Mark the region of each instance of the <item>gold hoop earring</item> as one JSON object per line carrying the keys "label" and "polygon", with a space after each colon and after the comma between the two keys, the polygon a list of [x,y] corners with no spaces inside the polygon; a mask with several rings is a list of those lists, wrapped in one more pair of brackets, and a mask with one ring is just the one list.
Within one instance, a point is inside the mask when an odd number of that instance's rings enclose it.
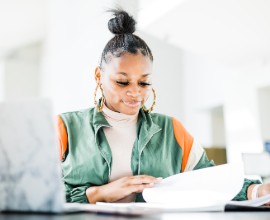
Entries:
{"label": "gold hoop earring", "polygon": [[142,107],[143,111],[147,113],[148,113],[152,112],[156,103],[156,94],[154,89],[152,87],[152,90],[154,98],[153,102],[150,108],[148,109],[146,109],[144,105]]}
{"label": "gold hoop earring", "polygon": [[[97,85],[94,92],[94,105],[95,105],[98,112],[102,112],[104,106],[105,100],[105,99],[102,87],[101,88],[101,84],[97,84]],[[96,102],[96,96],[98,88],[100,88],[101,92],[101,98],[100,105],[97,100]]]}

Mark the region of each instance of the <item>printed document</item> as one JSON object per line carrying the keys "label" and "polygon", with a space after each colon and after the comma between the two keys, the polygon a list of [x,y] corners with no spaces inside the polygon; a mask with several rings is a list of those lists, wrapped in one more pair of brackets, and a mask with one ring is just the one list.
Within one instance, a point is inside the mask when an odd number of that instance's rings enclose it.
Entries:
{"label": "printed document", "polygon": [[247,201],[230,201],[241,191],[244,181],[244,173],[242,164],[224,164],[226,165],[221,165],[173,175],[164,179],[159,183],[154,185],[154,187],[145,189],[143,192],[143,197],[146,203],[96,203],[100,206],[107,206],[125,210],[136,210],[137,212],[141,209],[143,215],[144,211],[155,210],[158,212],[164,212],[209,211],[224,211],[226,205],[248,207],[258,207],[270,201],[270,195]]}

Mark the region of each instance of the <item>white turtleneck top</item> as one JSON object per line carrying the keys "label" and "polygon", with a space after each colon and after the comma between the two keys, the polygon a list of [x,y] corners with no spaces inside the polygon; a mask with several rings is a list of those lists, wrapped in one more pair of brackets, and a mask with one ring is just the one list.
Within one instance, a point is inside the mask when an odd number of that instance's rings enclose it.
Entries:
{"label": "white turtleneck top", "polygon": [[[116,112],[109,109],[104,105],[103,114],[105,118],[112,127],[104,127],[103,130],[104,132],[112,152],[112,167],[111,171],[110,182],[118,179],[122,177],[129,176],[133,175],[131,168],[131,156],[132,150],[136,137],[136,125],[138,118],[138,114],[134,115],[128,115]],[[120,202],[133,202],[136,196],[132,194],[124,199],[117,201]]]}

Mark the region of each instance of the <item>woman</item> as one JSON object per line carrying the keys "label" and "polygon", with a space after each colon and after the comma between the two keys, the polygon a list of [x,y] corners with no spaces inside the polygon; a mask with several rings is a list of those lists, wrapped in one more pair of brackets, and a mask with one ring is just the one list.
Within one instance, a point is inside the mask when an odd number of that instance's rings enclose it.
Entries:
{"label": "woman", "polygon": [[[120,202],[143,201],[141,193],[145,188],[151,187],[161,179],[177,173],[213,166],[213,162],[209,161],[204,151],[177,119],[164,115],[151,113],[155,104],[156,95],[151,83],[153,57],[150,49],[142,39],[133,34],[135,30],[135,20],[123,10],[113,10],[114,17],[108,23],[109,29],[115,36],[108,42],[103,51],[100,64],[95,70],[96,89],[94,95],[96,108],[61,114],[58,122],[63,174],[66,190],[66,197],[68,202],[95,203],[99,201],[112,202]],[[257,194],[257,182],[245,180],[242,190],[234,199],[243,200],[251,198],[253,187],[253,195]],[[155,97],[152,106],[148,109],[143,105],[151,94]],[[97,89],[101,90],[102,98],[96,102]]]}

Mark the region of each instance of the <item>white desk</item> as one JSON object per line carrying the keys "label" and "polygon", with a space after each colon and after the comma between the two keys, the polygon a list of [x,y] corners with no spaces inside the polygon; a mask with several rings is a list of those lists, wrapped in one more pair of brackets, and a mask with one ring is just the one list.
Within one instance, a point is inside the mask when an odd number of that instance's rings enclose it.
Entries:
{"label": "white desk", "polygon": [[126,220],[167,220],[198,220],[196,219],[203,220],[241,220],[239,219],[248,220],[270,220],[270,212],[211,212],[207,213],[173,213],[154,215],[150,215],[134,217],[116,216],[109,215],[89,214],[79,214],[57,215],[51,215],[39,214],[41,215],[33,214],[0,214],[0,219],[11,220],[18,220],[16,219],[25,220],[51,220],[49,219],[56,220],[75,220],[73,219],[80,220],[113,220],[117,219]]}

